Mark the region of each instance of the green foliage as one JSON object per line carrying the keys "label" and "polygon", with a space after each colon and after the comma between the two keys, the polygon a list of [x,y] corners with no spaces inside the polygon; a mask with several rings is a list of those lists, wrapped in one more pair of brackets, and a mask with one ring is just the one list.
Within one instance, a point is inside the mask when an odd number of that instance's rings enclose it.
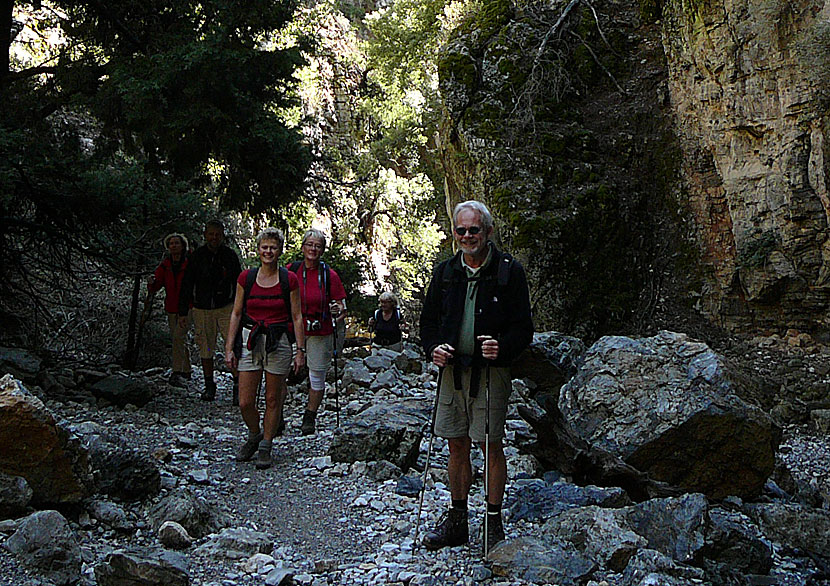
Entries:
{"label": "green foliage", "polygon": [[[280,211],[300,200],[311,158],[300,129],[287,123],[287,113],[298,105],[294,72],[303,62],[300,45],[277,37],[294,12],[293,3],[258,0],[236,3],[220,0],[197,4],[159,1],[94,3],[55,0],[36,13],[21,3],[15,16],[26,23],[27,46],[20,40],[5,49],[11,54],[10,71],[0,71],[0,213],[3,250],[0,254],[0,290],[6,294],[0,311],[24,319],[33,312],[53,316],[56,302],[49,284],[72,287],[92,283],[100,273],[122,276],[142,275],[153,269],[161,256],[160,239],[174,229],[198,237],[204,219],[230,209],[255,214]],[[40,42],[36,36],[48,34],[61,43]]]}
{"label": "green foliage", "polygon": [[775,231],[755,229],[744,234],[741,245],[739,247],[737,259],[739,266],[750,269],[761,268],[766,264],[769,259],[771,253],[780,248],[781,244],[780,239]]}

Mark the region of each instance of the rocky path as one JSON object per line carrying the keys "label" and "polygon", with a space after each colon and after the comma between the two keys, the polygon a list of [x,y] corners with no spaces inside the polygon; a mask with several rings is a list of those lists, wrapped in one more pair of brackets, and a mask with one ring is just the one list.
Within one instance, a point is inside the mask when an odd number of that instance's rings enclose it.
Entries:
{"label": "rocky path", "polygon": [[[400,470],[387,462],[332,463],[327,454],[334,435],[335,413],[328,409],[319,416],[317,436],[301,437],[298,427],[306,398],[301,387],[292,388],[288,405],[288,427],[284,436],[276,439],[274,467],[261,472],[250,463],[237,463],[232,459],[245,433],[237,408],[230,406],[230,376],[221,374],[219,397],[213,404],[197,400],[202,381],[195,377],[187,389],[164,385],[164,372],[151,374],[158,384],[159,394],[143,407],[116,408],[87,403],[46,401],[49,408],[71,426],[96,425],[123,438],[142,453],[154,455],[162,472],[162,493],[139,502],[97,499],[116,513],[107,521],[97,518],[90,503],[62,510],[81,546],[83,565],[80,585],[96,585],[95,570],[114,549],[141,546],[159,548],[159,537],[152,520],[154,507],[169,496],[186,491],[202,499],[237,537],[221,540],[211,531],[184,550],[190,584],[210,586],[298,584],[305,586],[332,584],[396,584],[400,586],[498,584],[518,586],[532,582],[499,576],[481,560],[480,524],[483,511],[481,480],[477,475],[471,497],[471,544],[435,553],[413,548],[418,496],[399,494]],[[770,347],[753,344],[730,352],[730,360],[740,361],[749,377],[761,375],[783,391],[765,406],[784,420],[784,436],[778,455],[799,485],[825,502],[830,494],[830,440],[796,398],[805,388],[813,390],[816,402],[830,383],[830,352],[783,354]],[[433,524],[448,506],[450,496],[445,484],[446,444],[436,439],[420,531]],[[508,502],[517,492],[521,477],[539,475],[530,457],[519,455],[516,446],[529,429],[512,408],[508,416],[506,448],[509,466]],[[803,584],[817,572],[786,548],[776,548],[770,583],[788,586]],[[18,559],[0,547],[0,585],[45,586],[49,583],[20,564]],[[348,422],[353,406],[396,401],[394,393],[361,388],[344,397],[341,418]],[[433,376],[413,376],[405,397],[420,401],[427,413],[432,405]],[[541,523],[511,520],[505,525],[508,539],[539,535]],[[602,582],[590,581],[587,586],[606,586],[618,583],[610,572]],[[14,520],[0,522],[0,535],[14,532]],[[428,443],[421,442],[421,464]]]}
{"label": "rocky path", "polygon": [[[298,433],[305,397],[299,388],[292,391],[288,407],[288,425],[285,435],[275,440],[274,467],[258,471],[251,462],[238,464],[233,458],[245,431],[236,407],[230,405],[229,376],[222,375],[217,402],[205,403],[197,400],[201,381],[194,379],[187,388],[168,387],[142,409],[46,402],[53,411],[72,425],[92,421],[127,439],[131,445],[162,460],[162,495],[143,503],[117,503],[127,516],[126,530],[116,531],[77,511],[64,511],[81,543],[84,566],[81,584],[95,584],[93,567],[115,548],[158,545],[158,540],[148,521],[149,510],[168,493],[184,488],[205,499],[216,510],[227,514],[228,525],[266,533],[273,541],[273,551],[246,566],[249,554],[235,560],[200,545],[211,542],[209,537],[197,541],[187,551],[191,585],[267,584],[274,567],[288,568],[297,584],[469,584],[492,574],[481,564],[478,534],[469,546],[436,553],[412,548],[418,497],[397,495],[398,468],[375,463],[333,464],[326,454],[336,425],[333,411],[320,413],[317,436],[305,437]],[[9,553],[0,549],[0,584],[35,585],[46,583],[21,567]],[[424,505],[424,526],[434,523],[449,503],[449,493],[440,481],[429,483]],[[446,462],[446,447],[437,439],[433,454],[433,476],[441,479]],[[479,516],[483,508],[478,481],[470,509]]]}

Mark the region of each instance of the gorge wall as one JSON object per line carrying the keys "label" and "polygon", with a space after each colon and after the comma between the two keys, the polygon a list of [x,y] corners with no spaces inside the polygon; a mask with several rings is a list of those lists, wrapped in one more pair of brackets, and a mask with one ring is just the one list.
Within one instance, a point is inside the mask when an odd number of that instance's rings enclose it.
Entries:
{"label": "gorge wall", "polygon": [[696,221],[702,260],[709,274],[703,296],[705,313],[734,329],[793,327],[815,333],[826,331],[830,273],[828,174],[828,80],[830,76],[830,6],[822,1],[771,2],[766,0],[722,0],[699,2],[669,1],[663,8],[663,42],[667,56],[671,102],[682,152],[682,168],[689,205]]}
{"label": "gorge wall", "polygon": [[637,6],[610,1],[587,4],[576,2],[519,7],[507,1],[485,2],[484,9],[451,39],[439,63],[440,85],[446,109],[441,141],[448,205],[472,196],[484,199],[497,214],[500,238],[529,266],[537,324],[585,335],[649,328],[665,319],[668,306],[692,308],[731,331],[781,330],[792,327],[820,335],[828,324],[830,243],[828,239],[827,90],[830,73],[830,9],[821,2],[709,1],[667,0],[663,6],[645,3]]}

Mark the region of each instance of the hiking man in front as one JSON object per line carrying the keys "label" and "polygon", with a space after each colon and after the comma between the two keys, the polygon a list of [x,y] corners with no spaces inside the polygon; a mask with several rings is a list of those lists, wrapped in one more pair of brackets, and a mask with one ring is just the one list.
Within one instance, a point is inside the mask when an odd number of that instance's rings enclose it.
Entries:
{"label": "hiking man in front", "polygon": [[[218,220],[211,220],[206,223],[204,235],[206,243],[195,251],[188,264],[183,280],[179,303],[179,322],[185,324],[191,301],[196,342],[198,346],[205,382],[205,388],[200,397],[203,401],[214,401],[216,392],[216,384],[214,378],[214,357],[217,347],[217,336],[220,331],[224,336],[228,331],[241,265],[237,254],[225,244],[225,235],[224,224]],[[232,369],[234,382],[233,393],[233,404],[238,405],[238,380],[236,370]]]}
{"label": "hiking man in front", "polygon": [[[453,215],[454,237],[459,253],[436,267],[427,292],[420,320],[420,335],[426,355],[443,370],[436,409],[434,434],[449,441],[448,473],[452,502],[450,509],[435,528],[425,534],[423,543],[430,550],[465,544],[469,538],[467,500],[472,481],[471,448],[474,441],[488,456],[487,542],[491,546],[504,539],[501,508],[507,476],[506,462],[502,444],[508,399],[512,389],[509,365],[532,340],[533,331],[527,281],[523,267],[509,255],[499,250],[490,239],[493,233],[493,219],[487,207],[478,201],[471,200],[456,205]],[[485,429],[489,430],[489,449],[485,449]]]}

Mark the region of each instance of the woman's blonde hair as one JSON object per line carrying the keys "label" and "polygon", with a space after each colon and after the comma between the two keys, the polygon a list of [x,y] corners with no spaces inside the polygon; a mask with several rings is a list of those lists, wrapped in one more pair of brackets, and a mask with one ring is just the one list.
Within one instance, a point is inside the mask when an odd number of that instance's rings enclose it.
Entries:
{"label": "woman's blonde hair", "polygon": [[256,245],[259,246],[262,240],[274,240],[278,242],[280,249],[283,249],[285,238],[283,232],[279,228],[271,227],[267,227],[259,232],[256,237]]}

